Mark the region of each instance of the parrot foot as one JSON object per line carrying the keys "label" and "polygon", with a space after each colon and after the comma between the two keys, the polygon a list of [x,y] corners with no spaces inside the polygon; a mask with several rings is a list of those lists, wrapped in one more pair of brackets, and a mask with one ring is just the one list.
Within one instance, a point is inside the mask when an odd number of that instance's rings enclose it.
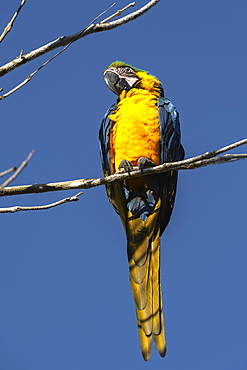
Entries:
{"label": "parrot foot", "polygon": [[129,174],[130,174],[131,171],[133,171],[133,167],[132,163],[127,160],[122,160],[119,165],[118,169],[119,173],[122,169]]}
{"label": "parrot foot", "polygon": [[150,167],[154,167],[156,164],[152,161],[145,157],[140,157],[137,162],[138,166],[141,171],[146,168]]}

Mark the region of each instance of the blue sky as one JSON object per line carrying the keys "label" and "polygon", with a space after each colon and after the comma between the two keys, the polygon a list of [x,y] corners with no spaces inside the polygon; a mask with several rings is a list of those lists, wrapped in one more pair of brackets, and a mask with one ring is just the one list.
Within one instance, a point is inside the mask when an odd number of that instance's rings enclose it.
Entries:
{"label": "blue sky", "polygon": [[[247,304],[246,191],[247,184],[246,161],[180,172],[176,204],[171,221],[162,238],[161,275],[163,291],[167,341],[167,356],[162,360],[154,350],[150,361],[145,364],[140,353],[133,302],[129,285],[125,235],[121,223],[108,201],[103,187],[85,190],[79,202],[64,205],[48,211],[27,212],[1,215],[0,280],[0,368],[4,370],[41,370],[114,369],[225,370],[246,369]],[[26,184],[101,177],[98,138],[98,129],[106,109],[115,101],[115,97],[103,83],[102,72],[113,60],[122,60],[137,67],[148,70],[162,81],[167,95],[180,111],[183,144],[188,158],[246,138],[246,66],[247,62],[246,39],[246,1],[210,0],[206,2],[177,0],[170,2],[163,0],[142,17],[117,29],[89,36],[76,43],[36,75],[31,82],[13,95],[1,102],[1,132],[0,139],[1,169],[20,164],[30,150],[35,149],[35,154],[28,166],[13,184]],[[45,0],[41,2],[27,2],[20,14],[13,29],[1,45],[0,61],[1,65],[19,55],[21,49],[28,52],[60,36],[77,32],[112,3],[106,1],[92,0],[88,2]],[[76,193],[71,192],[1,198],[1,206],[46,204]],[[52,53],[18,69],[1,79],[1,86],[6,91],[20,82],[49,57]],[[3,29],[20,2],[12,0],[1,5],[0,24]],[[126,1],[118,0],[116,10],[126,5]],[[135,10],[147,2],[137,1]],[[246,152],[246,146],[232,152]]]}

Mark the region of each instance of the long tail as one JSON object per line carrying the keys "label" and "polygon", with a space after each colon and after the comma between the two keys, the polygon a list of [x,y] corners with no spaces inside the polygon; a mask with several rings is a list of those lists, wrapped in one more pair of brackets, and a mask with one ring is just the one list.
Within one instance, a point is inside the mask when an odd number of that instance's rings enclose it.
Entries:
{"label": "long tail", "polygon": [[[145,361],[150,359],[152,347],[152,337],[154,340],[159,354],[164,358],[166,351],[166,347],[164,323],[164,318],[162,308],[162,301],[160,279],[160,235],[159,228],[152,229],[155,223],[152,216],[151,220],[144,222],[138,218],[128,223],[127,237],[128,239],[128,253],[130,269],[130,281],[133,295],[136,307],[137,322],[141,348],[142,354]],[[153,213],[154,218],[158,217]]]}

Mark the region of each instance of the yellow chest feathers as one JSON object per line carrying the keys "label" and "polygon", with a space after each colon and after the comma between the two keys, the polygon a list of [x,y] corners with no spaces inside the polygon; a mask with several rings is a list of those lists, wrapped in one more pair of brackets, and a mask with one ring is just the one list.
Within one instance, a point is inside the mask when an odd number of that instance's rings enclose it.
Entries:
{"label": "yellow chest feathers", "polygon": [[135,167],[140,157],[145,157],[153,161],[156,165],[160,164],[160,126],[158,117],[157,94],[153,94],[147,90],[137,89],[133,88],[129,92],[123,91],[120,97],[120,101],[117,106],[117,110],[109,117],[114,123],[110,135],[110,158],[114,169],[117,170],[120,163],[123,159],[130,161]]}

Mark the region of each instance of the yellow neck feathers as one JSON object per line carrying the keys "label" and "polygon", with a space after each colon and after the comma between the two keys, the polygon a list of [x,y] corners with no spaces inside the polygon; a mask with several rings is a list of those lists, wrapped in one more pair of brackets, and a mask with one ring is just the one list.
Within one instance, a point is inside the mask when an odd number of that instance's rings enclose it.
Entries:
{"label": "yellow neck feathers", "polygon": [[158,79],[155,77],[148,74],[144,71],[142,71],[136,73],[137,77],[141,78],[140,79],[139,83],[137,83],[137,87],[139,87],[150,92],[152,94],[158,97],[160,94],[160,89],[161,85]]}
{"label": "yellow neck feathers", "polygon": [[123,91],[120,95],[120,100],[117,106],[117,110],[109,117],[114,123],[111,130],[110,139],[110,155],[112,165],[116,172],[121,161],[125,159],[131,162],[135,167],[140,157],[145,157],[151,160],[156,164],[160,164],[160,128],[158,116],[158,109],[157,102],[160,91],[160,82],[154,77],[149,75],[145,72],[138,72],[137,75],[141,79],[136,86],[140,88],[133,88],[128,91]]}

